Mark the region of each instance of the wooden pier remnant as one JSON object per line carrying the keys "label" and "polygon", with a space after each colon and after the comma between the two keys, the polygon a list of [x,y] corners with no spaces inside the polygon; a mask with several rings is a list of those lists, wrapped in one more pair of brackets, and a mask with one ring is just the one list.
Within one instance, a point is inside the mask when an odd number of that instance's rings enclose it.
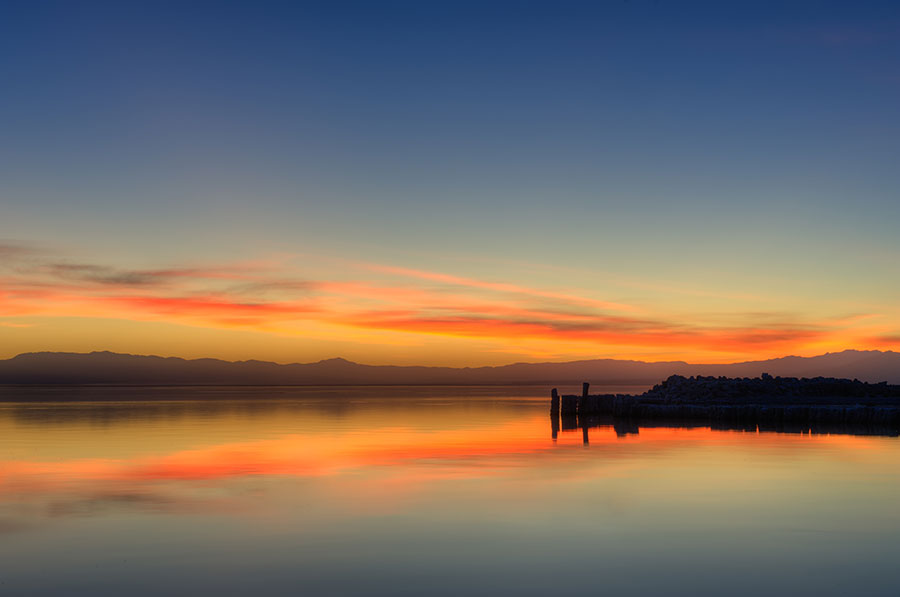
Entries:
{"label": "wooden pier remnant", "polygon": [[582,386],[582,395],[578,397],[576,402],[577,404],[576,409],[579,414],[585,412],[586,412],[585,405],[589,397],[588,393],[589,387],[589,382],[584,382]]}
{"label": "wooden pier remnant", "polygon": [[[697,420],[716,426],[726,425],[730,428],[789,430],[826,430],[841,427],[894,436],[900,435],[900,385],[877,384],[837,378],[791,378],[763,375],[759,378],[689,377],[674,375],[641,394],[588,394],[589,383],[583,383],[581,395],[561,395],[555,389],[552,394],[551,413],[558,399],[562,431],[577,428],[590,420],[585,417],[610,416],[620,422],[652,419]],[[633,432],[622,427],[625,434]]]}
{"label": "wooden pier remnant", "polygon": [[576,430],[579,428],[577,415],[573,414],[567,415],[562,415],[560,419],[561,421],[561,431],[571,431]]}

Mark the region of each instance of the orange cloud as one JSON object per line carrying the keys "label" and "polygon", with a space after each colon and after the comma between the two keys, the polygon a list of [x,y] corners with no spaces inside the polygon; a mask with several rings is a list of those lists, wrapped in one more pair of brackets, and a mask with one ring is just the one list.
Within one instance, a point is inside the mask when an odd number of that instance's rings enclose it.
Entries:
{"label": "orange cloud", "polygon": [[721,355],[720,359],[779,356],[786,352],[799,353],[808,347],[868,346],[897,344],[888,327],[872,328],[873,314],[844,315],[826,320],[808,321],[794,315],[754,313],[726,316],[653,314],[629,305],[512,284],[385,265],[364,264],[363,272],[389,274],[392,278],[344,280],[308,279],[283,266],[255,262],[209,267],[176,267],[149,269],[126,269],[88,263],[65,263],[31,252],[8,250],[0,268],[0,317],[33,316],[48,317],[71,316],[163,321],[215,328],[233,328],[289,334],[306,334],[312,326],[319,326],[319,336],[347,342],[358,342],[360,333],[381,334],[387,343],[389,334],[491,342],[490,350],[506,350],[520,354],[545,354],[550,343],[554,355],[628,356],[648,353]]}
{"label": "orange cloud", "polygon": [[385,312],[368,312],[348,321],[355,325],[395,331],[462,336],[518,339],[529,338],[533,339],[666,347],[677,346],[702,348],[725,351],[745,351],[751,348],[775,348],[823,338],[827,332],[806,328],[747,329],[741,328],[689,328],[667,324],[617,319],[554,317],[549,315],[543,319],[526,319],[465,316],[431,317],[408,317],[409,313]]}

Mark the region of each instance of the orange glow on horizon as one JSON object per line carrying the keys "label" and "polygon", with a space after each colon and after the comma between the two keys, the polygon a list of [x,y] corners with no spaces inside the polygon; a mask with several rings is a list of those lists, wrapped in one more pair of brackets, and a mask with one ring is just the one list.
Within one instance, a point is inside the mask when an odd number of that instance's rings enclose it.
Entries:
{"label": "orange glow on horizon", "polygon": [[[4,358],[29,350],[59,350],[55,345],[39,345],[38,338],[52,339],[54,327],[73,317],[134,323],[155,322],[185,326],[169,344],[183,345],[183,338],[199,328],[257,334],[293,339],[314,354],[319,345],[319,357],[364,355],[355,359],[376,364],[425,364],[414,355],[430,354],[429,364],[480,365],[515,360],[566,360],[607,357],[653,361],[672,360],[718,363],[796,355],[807,356],[846,349],[892,349],[900,336],[892,325],[892,315],[873,312],[810,316],[767,316],[757,313],[712,316],[684,309],[683,297],[651,296],[640,305],[515,284],[386,265],[359,264],[332,278],[304,276],[284,264],[249,262],[205,268],[189,266],[128,271],[100,265],[12,264],[0,279],[0,324],[16,342],[6,344]],[[201,355],[235,359],[264,358],[237,346],[216,345]],[[81,338],[82,351],[113,349],[98,336]],[[127,352],[144,353],[140,337],[135,337]],[[448,357],[452,353],[473,355],[466,361]],[[269,360],[292,363],[298,359],[286,356]],[[377,347],[396,347],[386,352]]]}

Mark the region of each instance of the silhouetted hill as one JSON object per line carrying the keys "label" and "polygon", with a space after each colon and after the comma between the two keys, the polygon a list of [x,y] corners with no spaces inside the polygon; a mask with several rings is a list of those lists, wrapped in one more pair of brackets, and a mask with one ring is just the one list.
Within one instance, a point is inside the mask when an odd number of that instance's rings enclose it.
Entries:
{"label": "silhouetted hill", "polygon": [[786,357],[768,360],[730,364],[690,364],[679,361],[650,363],[639,361],[603,359],[555,363],[520,363],[495,367],[462,368],[407,366],[375,366],[359,364],[338,358],[305,364],[279,364],[255,360],[232,362],[208,358],[189,360],[174,357],[142,356],[107,352],[77,353],[26,353],[0,362],[0,384],[137,384],[339,385],[372,384],[413,385],[546,384],[569,385],[587,381],[597,384],[636,385],[651,385],[674,374],[740,377],[752,377],[767,373],[778,376],[811,377],[817,376],[857,378],[863,381],[900,383],[900,353],[891,352],[847,350],[813,357]]}

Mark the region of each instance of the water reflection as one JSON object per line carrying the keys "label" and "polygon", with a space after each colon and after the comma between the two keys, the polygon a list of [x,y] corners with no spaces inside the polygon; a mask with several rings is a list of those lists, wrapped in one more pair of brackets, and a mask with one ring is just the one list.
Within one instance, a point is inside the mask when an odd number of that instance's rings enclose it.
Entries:
{"label": "water reflection", "polygon": [[264,578],[266,594],[367,595],[585,593],[603,577],[604,590],[643,594],[722,594],[758,594],[759,587],[732,581],[761,574],[787,592],[824,595],[848,594],[863,576],[870,594],[888,593],[900,583],[896,565],[900,517],[894,503],[900,489],[900,444],[895,437],[773,432],[586,418],[552,419],[548,438],[545,389],[370,389],[276,390],[227,389],[214,401],[215,389],[193,399],[190,390],[168,390],[125,401],[127,389],[102,389],[97,400],[61,403],[59,399],[0,403],[0,585],[7,594],[185,594],[198,589],[223,595],[252,593]]}
{"label": "water reflection", "polygon": [[583,445],[590,445],[589,430],[593,428],[614,429],[618,437],[640,434],[640,428],[706,428],[717,431],[729,431],[821,435],[837,434],[867,436],[900,437],[900,430],[896,426],[847,423],[831,423],[797,424],[788,422],[752,424],[744,422],[714,421],[710,422],[694,419],[645,419],[641,420],[592,414],[579,416],[568,414],[559,415],[550,413],[551,437],[556,440],[561,426],[564,432],[581,430]]}

